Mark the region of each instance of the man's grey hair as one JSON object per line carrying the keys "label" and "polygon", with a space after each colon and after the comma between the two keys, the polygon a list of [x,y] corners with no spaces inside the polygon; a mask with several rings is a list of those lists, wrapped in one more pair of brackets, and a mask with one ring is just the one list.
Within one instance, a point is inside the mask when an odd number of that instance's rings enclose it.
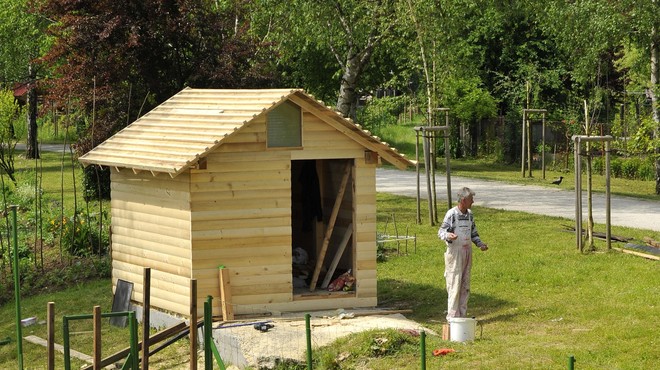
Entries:
{"label": "man's grey hair", "polygon": [[460,190],[457,194],[458,198],[458,202],[459,202],[465,198],[472,197],[476,196],[475,195],[475,192],[471,190],[471,189],[467,187],[464,187],[460,189]]}

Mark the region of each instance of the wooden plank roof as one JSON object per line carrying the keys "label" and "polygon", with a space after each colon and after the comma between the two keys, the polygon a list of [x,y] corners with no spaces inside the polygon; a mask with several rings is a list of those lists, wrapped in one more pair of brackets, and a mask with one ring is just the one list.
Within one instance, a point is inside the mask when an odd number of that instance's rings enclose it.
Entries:
{"label": "wooden plank roof", "polygon": [[287,99],[314,114],[330,125],[369,150],[376,152],[385,160],[401,169],[414,164],[388,145],[307,94],[298,89],[200,89],[186,88],[79,158],[84,166],[92,164],[120,168],[129,168],[136,172],[147,171],[154,173],[167,173],[173,177],[193,166],[202,158],[222,144],[224,139]]}

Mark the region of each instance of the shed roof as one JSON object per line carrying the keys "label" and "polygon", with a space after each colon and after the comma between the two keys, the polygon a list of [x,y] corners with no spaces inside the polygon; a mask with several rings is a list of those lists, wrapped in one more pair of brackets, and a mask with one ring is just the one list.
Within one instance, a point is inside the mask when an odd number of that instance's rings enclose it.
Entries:
{"label": "shed roof", "polygon": [[174,177],[194,165],[202,158],[222,144],[224,139],[283,102],[289,100],[314,114],[330,125],[366,148],[377,153],[385,160],[400,168],[414,164],[378,138],[377,138],[299,89],[203,89],[185,88],[78,159],[85,166],[92,164],[120,168],[129,168],[135,171],[149,171],[153,173],[167,173]]}

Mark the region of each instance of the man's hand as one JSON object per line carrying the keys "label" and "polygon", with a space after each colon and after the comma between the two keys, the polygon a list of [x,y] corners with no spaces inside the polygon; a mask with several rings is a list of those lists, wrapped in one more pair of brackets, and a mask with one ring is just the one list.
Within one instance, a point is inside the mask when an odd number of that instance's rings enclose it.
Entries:
{"label": "man's hand", "polygon": [[452,241],[457,239],[457,235],[454,233],[450,232],[446,234],[446,236],[447,240],[448,240]]}
{"label": "man's hand", "polygon": [[481,251],[485,251],[488,250],[488,246],[486,244],[482,244],[480,247]]}

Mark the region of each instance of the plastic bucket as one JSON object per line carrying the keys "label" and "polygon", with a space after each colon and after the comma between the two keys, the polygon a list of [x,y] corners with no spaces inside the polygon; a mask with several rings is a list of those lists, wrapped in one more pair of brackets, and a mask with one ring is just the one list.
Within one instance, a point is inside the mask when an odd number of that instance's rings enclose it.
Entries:
{"label": "plastic bucket", "polygon": [[459,342],[471,341],[475,339],[475,334],[476,330],[477,320],[472,318],[448,318],[450,331],[449,335],[450,341]]}

